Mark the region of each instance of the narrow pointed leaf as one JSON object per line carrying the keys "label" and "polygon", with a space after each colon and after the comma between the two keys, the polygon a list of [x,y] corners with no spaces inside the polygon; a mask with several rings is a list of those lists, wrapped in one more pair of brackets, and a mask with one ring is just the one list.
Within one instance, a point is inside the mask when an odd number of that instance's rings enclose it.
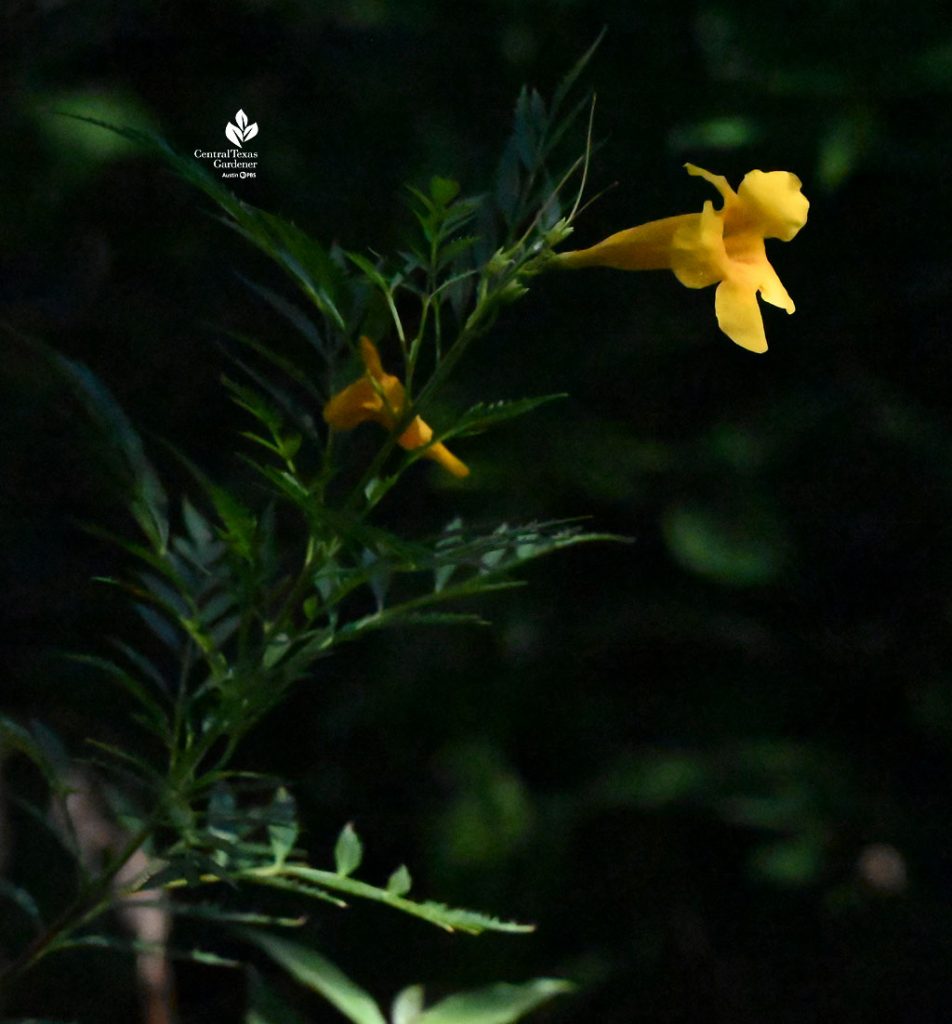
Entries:
{"label": "narrow pointed leaf", "polygon": [[242,935],[247,941],[261,949],[301,984],[323,996],[354,1024],[387,1024],[374,999],[332,963],[315,951],[299,943],[262,932],[242,930]]}
{"label": "narrow pointed leaf", "polygon": [[510,984],[502,983],[448,997],[424,1012],[418,1019],[418,1024],[511,1024],[554,996],[571,991],[574,986],[563,980],[542,978],[521,984]]}

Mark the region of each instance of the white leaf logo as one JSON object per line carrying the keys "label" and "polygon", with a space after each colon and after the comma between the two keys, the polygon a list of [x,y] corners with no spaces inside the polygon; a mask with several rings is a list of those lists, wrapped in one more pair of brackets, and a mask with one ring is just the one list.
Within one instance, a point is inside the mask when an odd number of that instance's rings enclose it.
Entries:
{"label": "white leaf logo", "polygon": [[243,148],[243,143],[255,137],[258,133],[258,123],[249,124],[247,116],[243,110],[239,109],[235,116],[235,123],[229,122],[226,127],[225,134],[229,141],[239,148]]}

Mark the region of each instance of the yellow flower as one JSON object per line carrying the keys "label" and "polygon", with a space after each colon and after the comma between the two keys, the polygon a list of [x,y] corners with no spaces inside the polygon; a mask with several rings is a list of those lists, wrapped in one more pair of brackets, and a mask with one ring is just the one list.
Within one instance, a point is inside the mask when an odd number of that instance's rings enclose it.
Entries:
{"label": "yellow flower", "polygon": [[724,178],[687,163],[688,173],[706,179],[724,198],[724,208],[715,211],[712,201],[706,201],[701,213],[669,217],[616,233],[590,248],[557,255],[557,265],[568,267],[601,266],[631,270],[670,269],[685,286],[698,289],[719,282],[715,297],[715,309],[719,327],[738,345],[758,353],[768,349],[757,294],[765,301],[793,313],[795,306],[766,257],[764,240],[771,237],[789,242],[806,222],[809,203],[801,191],[801,181],[790,172],[753,170],[745,176],[736,193]]}
{"label": "yellow flower", "polygon": [[[402,415],[406,405],[405,388],[398,378],[384,371],[377,348],[366,336],[360,339],[360,354],[365,367],[364,375],[331,398],[324,407],[323,414],[325,421],[336,430],[350,430],[364,422],[373,421],[393,431]],[[470,470],[441,443],[430,444],[434,431],[417,415],[396,440],[403,449],[412,450],[428,444],[423,456],[433,459],[456,477],[466,477]]]}

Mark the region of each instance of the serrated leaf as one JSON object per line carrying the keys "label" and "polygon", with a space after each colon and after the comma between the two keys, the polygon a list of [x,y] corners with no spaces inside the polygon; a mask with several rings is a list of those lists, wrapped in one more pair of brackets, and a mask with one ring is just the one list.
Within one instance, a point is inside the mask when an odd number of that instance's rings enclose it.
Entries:
{"label": "serrated leaf", "polygon": [[[314,323],[301,309],[274,291],[266,287],[239,275],[240,279],[292,325],[297,329],[314,350],[325,359],[329,359],[332,354]],[[285,359],[259,342],[254,342],[257,351],[273,361],[315,396],[321,395],[310,378],[297,364]],[[237,339],[247,344],[254,341],[238,334]]]}
{"label": "serrated leaf", "polygon": [[554,118],[580,76],[586,67],[605,36],[606,29],[603,28],[592,44],[575,63],[559,84],[552,98],[552,117]]}
{"label": "serrated leaf", "polygon": [[437,268],[441,269],[449,264],[463,253],[470,249],[480,241],[480,237],[476,235],[469,235],[454,239],[446,244],[440,249],[437,261]]}
{"label": "serrated leaf", "polygon": [[340,909],[346,909],[348,905],[346,901],[334,896],[321,888],[274,875],[252,876],[247,877],[247,881],[293,894],[297,896],[329,903]]}
{"label": "serrated leaf", "polygon": [[37,348],[70,385],[92,419],[99,427],[108,450],[113,454],[115,471],[128,489],[130,509],[155,549],[164,550],[168,542],[167,498],[157,475],[145,454],[141,439],[118,402],[98,377],[82,363],[69,359],[42,346]]}
{"label": "serrated leaf", "polygon": [[362,860],[363,852],[362,844],[350,822],[341,830],[334,848],[335,867],[337,874],[345,877],[351,875],[359,866]]}
{"label": "serrated leaf", "polygon": [[[297,864],[286,864],[283,869],[284,877],[305,882],[348,895],[383,903],[429,922],[451,932],[457,930],[475,934],[485,931],[494,931],[510,933],[522,933],[534,931],[534,926],[501,920],[495,917],[477,912],[455,908],[433,901],[417,902],[389,892],[385,889],[336,873]],[[272,879],[251,879],[269,885]]]}
{"label": "serrated leaf", "polygon": [[450,996],[427,1010],[418,1018],[418,1024],[510,1024],[524,1016],[543,1003],[557,995],[572,991],[573,987],[570,983],[562,980],[542,978],[521,984],[500,983],[483,988]]}
{"label": "serrated leaf", "polygon": [[265,933],[242,929],[241,933],[246,940],[259,948],[304,986],[321,995],[354,1024],[387,1024],[374,999],[343,973],[340,969],[314,950],[299,943]]}
{"label": "serrated leaf", "polygon": [[225,387],[230,393],[232,400],[240,407],[244,409],[266,426],[272,435],[278,434],[282,426],[282,417],[261,395],[251,388],[223,375],[221,379]]}
{"label": "serrated leaf", "polygon": [[547,395],[514,400],[485,403],[479,403],[467,410],[451,428],[440,436],[445,439],[462,436],[469,436],[480,433],[500,423],[526,414],[550,402],[568,397],[566,393],[556,393]]}
{"label": "serrated leaf", "polygon": [[405,865],[400,865],[391,875],[388,880],[386,888],[388,893],[397,896],[404,896],[409,892],[412,886],[412,879],[409,871]]}

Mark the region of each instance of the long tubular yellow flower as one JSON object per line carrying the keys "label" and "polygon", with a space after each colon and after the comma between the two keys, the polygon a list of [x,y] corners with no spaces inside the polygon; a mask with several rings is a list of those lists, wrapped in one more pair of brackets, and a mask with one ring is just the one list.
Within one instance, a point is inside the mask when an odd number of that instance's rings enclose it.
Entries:
{"label": "long tubular yellow flower", "polygon": [[[406,396],[404,386],[398,378],[384,371],[378,351],[368,337],[362,337],[359,344],[361,357],[365,368],[364,375],[331,398],[324,407],[323,416],[328,425],[337,430],[350,430],[364,422],[370,421],[378,423],[390,431],[394,430],[406,407]],[[454,476],[461,478],[469,475],[469,469],[441,443],[430,444],[433,434],[432,428],[417,415],[396,440],[403,449],[412,450],[429,444],[423,455],[437,462]]]}
{"label": "long tubular yellow flower", "polygon": [[708,199],[701,213],[681,215],[655,221],[613,234],[593,247],[556,255],[556,265],[569,268],[601,266],[627,270],[671,269],[685,287],[702,288],[717,283],[715,310],[720,329],[739,345],[754,352],[765,352],[767,345],[758,297],[793,314],[795,306],[766,257],[764,241],[769,237],[790,241],[806,223],[809,203],[801,191],[801,181],[789,171],[749,171],[735,193],[723,176],[715,175],[689,163],[684,166],[691,175],[702,177],[717,189],[725,203],[718,211]]}

